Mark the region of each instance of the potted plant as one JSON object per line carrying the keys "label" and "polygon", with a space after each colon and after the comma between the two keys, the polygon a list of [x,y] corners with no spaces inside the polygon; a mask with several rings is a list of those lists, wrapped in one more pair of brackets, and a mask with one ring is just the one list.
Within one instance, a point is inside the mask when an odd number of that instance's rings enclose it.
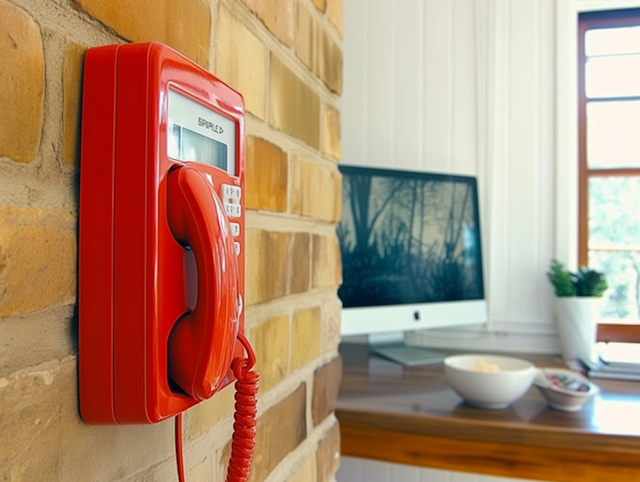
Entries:
{"label": "potted plant", "polygon": [[596,300],[600,299],[608,287],[604,273],[595,270],[587,267],[580,267],[577,272],[570,272],[559,260],[553,259],[549,270],[546,274],[555,291],[554,310],[564,358],[569,359],[579,359],[588,364],[598,361],[595,349],[597,330],[597,325],[595,313],[597,309]]}

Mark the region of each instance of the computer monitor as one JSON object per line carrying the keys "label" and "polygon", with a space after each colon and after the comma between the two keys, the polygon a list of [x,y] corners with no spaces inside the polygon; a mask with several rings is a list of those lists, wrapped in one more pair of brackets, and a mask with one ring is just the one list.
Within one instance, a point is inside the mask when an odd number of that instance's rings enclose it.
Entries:
{"label": "computer monitor", "polygon": [[[342,219],[337,228],[342,258],[343,282],[337,293],[343,304],[341,332],[343,336],[355,335],[400,334],[409,331],[484,323],[487,317],[483,272],[481,235],[477,183],[475,177],[401,170],[341,165],[340,170],[343,176]],[[416,364],[442,359],[436,355],[434,360],[415,360]],[[414,364],[408,360],[397,360],[405,364]],[[403,347],[394,347],[395,351],[400,352]]]}

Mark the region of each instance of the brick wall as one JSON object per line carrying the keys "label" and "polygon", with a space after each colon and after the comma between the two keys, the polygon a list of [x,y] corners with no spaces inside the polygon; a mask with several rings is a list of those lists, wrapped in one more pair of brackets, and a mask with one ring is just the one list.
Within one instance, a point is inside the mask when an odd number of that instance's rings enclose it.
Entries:
{"label": "brick wall", "polygon": [[[335,291],[340,281],[340,261],[334,226],[340,215],[339,198],[340,114],[336,104],[342,88],[342,0],[0,0],[0,479],[7,481],[176,481],[172,420],[152,426],[88,426],[80,419],[77,404],[77,329],[75,320],[77,243],[78,118],[82,57],[86,47],[127,41],[160,40],[179,50],[243,93],[247,111],[247,250],[246,322],[248,335],[255,348],[262,379],[259,403],[258,440],[251,481],[333,481],[339,455],[339,434],[333,410],[341,369],[338,353],[340,307]],[[185,415],[185,462],[188,481],[222,481],[229,451],[233,391],[231,386]]]}

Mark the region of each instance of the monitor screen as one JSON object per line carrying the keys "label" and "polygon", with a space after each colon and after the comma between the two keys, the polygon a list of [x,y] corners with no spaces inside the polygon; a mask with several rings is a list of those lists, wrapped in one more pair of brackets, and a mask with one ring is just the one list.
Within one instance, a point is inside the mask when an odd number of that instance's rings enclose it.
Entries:
{"label": "monitor screen", "polygon": [[349,166],[339,167],[343,177],[342,219],[337,228],[342,257],[343,281],[338,294],[343,304],[342,334],[359,334],[452,326],[486,321],[486,311],[477,185],[475,177]]}

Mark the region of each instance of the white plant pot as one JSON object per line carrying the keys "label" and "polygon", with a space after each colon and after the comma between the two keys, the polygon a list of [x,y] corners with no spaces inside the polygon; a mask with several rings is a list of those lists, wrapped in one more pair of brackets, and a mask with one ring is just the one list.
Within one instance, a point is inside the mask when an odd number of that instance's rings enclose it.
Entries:
{"label": "white plant pot", "polygon": [[596,343],[597,339],[597,305],[600,299],[595,297],[554,297],[554,310],[556,317],[556,324],[561,343],[563,358],[569,360],[581,360],[587,363],[597,361]]}

